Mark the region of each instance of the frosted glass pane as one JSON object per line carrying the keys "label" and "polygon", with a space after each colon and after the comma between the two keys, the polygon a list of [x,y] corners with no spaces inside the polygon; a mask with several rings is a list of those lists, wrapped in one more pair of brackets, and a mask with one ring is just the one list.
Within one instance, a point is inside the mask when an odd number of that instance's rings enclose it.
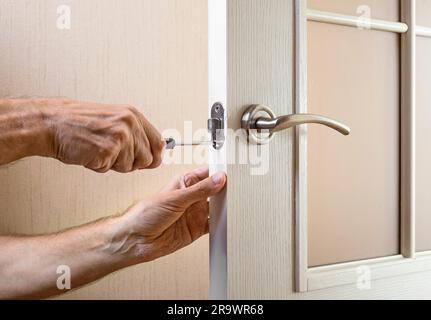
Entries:
{"label": "frosted glass pane", "polygon": [[[417,98],[417,115],[416,119],[417,131],[416,137],[417,141],[416,146],[416,166],[417,173],[416,180],[416,217],[417,251],[422,251],[431,250],[431,190],[430,186],[431,176],[431,94],[430,86],[431,80],[431,39],[419,37],[417,39]],[[428,15],[431,17],[431,11]]]}
{"label": "frosted glass pane", "polygon": [[417,9],[416,14],[417,24],[421,26],[430,27],[431,27],[431,1],[429,0],[416,0],[416,5]]}
{"label": "frosted glass pane", "polygon": [[309,232],[309,266],[324,265],[399,254],[400,217],[399,204],[399,148],[400,70],[399,66],[400,52],[400,38],[398,34],[375,31],[362,31],[357,29],[313,22],[309,22],[309,112],[330,116],[351,126],[352,134],[347,138],[323,126],[309,126],[308,169],[309,192],[308,196]]}

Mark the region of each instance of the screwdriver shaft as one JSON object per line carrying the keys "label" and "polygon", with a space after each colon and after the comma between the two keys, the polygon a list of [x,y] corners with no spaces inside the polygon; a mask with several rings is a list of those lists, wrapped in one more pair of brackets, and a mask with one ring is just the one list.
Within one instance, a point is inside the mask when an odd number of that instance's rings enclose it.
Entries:
{"label": "screwdriver shaft", "polygon": [[171,138],[167,138],[169,139],[165,139],[166,145],[166,149],[168,150],[172,150],[176,147],[196,146],[207,145],[212,145],[212,142],[210,141],[202,141],[182,142],[177,142],[175,139]]}

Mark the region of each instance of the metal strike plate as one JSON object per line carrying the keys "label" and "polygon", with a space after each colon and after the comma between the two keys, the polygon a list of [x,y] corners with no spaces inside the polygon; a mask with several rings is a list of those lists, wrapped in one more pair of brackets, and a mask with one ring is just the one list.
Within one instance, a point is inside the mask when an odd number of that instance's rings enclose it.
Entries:
{"label": "metal strike plate", "polygon": [[217,102],[213,106],[211,110],[211,117],[208,121],[208,129],[210,133],[213,144],[214,149],[219,150],[222,148],[225,142],[225,109],[221,103]]}

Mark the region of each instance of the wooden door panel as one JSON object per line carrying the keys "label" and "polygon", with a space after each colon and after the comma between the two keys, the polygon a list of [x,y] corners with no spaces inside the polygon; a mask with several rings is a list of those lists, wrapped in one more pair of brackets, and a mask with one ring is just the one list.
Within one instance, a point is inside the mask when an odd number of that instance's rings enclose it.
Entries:
{"label": "wooden door panel", "polygon": [[[377,31],[365,31],[370,37],[359,35],[357,30],[346,31],[332,14],[327,19],[334,18],[339,40],[344,41],[351,36],[362,41],[363,47],[357,48],[353,45],[342,48],[343,55],[336,60],[323,45],[331,39],[330,32],[335,26],[315,25],[326,37],[316,37],[316,43],[310,46],[314,59],[320,53],[325,55],[332,68],[345,64],[353,68],[355,48],[362,54],[357,58],[363,69],[355,71],[365,78],[367,60],[371,60],[368,82],[374,85],[371,97],[358,98],[360,82],[347,72],[343,84],[339,69],[331,75],[329,66],[314,66],[315,72],[325,70],[327,78],[319,75],[314,78],[324,79],[322,94],[308,101],[305,91],[307,40],[304,36],[306,21],[306,0],[296,0],[291,3],[283,0],[229,0],[228,5],[228,56],[229,75],[228,79],[229,127],[238,129],[241,115],[248,105],[257,103],[269,105],[279,115],[294,113],[297,106],[303,112],[310,101],[310,112],[318,112],[344,121],[343,116],[352,117],[347,103],[345,109],[340,102],[331,111],[335,114],[325,114],[320,102],[327,101],[326,91],[331,90],[332,97],[336,97],[337,88],[355,81],[350,93],[344,86],[341,95],[356,103],[361,100],[368,112],[377,112],[386,119],[384,135],[373,139],[371,132],[365,139],[382,145],[380,150],[374,146],[370,163],[379,155],[379,165],[383,166],[385,157],[394,157],[394,161],[384,167],[380,177],[366,176],[364,184],[376,181],[385,188],[384,200],[389,204],[386,217],[391,221],[378,220],[379,230],[371,229],[374,240],[364,246],[380,245],[381,236],[385,241],[384,256],[399,252],[399,225],[404,230],[402,254],[394,257],[312,268],[305,263],[307,255],[307,193],[304,187],[307,181],[306,164],[297,162],[304,158],[305,135],[317,140],[310,147],[332,143],[339,147],[343,145],[332,132],[323,133],[326,128],[278,132],[269,145],[269,170],[266,175],[254,176],[250,174],[250,165],[228,165],[227,282],[229,299],[402,299],[429,298],[431,293],[430,254],[421,254],[412,259],[408,248],[415,248],[410,236],[415,234],[411,224],[414,218],[408,197],[403,198],[403,225],[399,219],[399,168],[404,170],[404,191],[411,192],[405,187],[411,180],[411,153],[400,161],[399,118],[403,119],[403,136],[402,150],[409,152],[412,125],[409,121],[410,110],[414,110],[414,99],[410,99],[414,84],[409,78],[414,72],[414,62],[409,55],[414,47],[411,27],[402,38],[403,49],[400,48],[399,35]],[[356,11],[347,11],[360,4],[371,4],[377,6],[375,19],[402,20],[408,25],[415,21],[410,13],[415,3],[406,0],[401,3],[404,12],[401,19],[398,5],[382,11],[382,5],[398,3],[394,1],[310,0],[311,5],[325,2],[329,11],[331,5],[345,6],[338,13],[355,15]],[[370,271],[369,285],[365,288],[357,284],[362,279],[359,267]],[[367,146],[359,142],[358,163],[367,161],[362,154]],[[387,94],[379,94],[381,80],[388,86]],[[330,76],[337,77],[339,83],[331,88]],[[370,123],[370,130],[378,130],[378,120]],[[322,156],[315,151],[313,161],[318,162]],[[338,241],[350,243],[345,233]],[[372,56],[373,47],[379,49],[376,57]],[[357,116],[349,119],[357,121],[362,114],[358,111]],[[297,283],[304,292],[299,293],[295,288]],[[356,18],[346,17],[350,25]],[[353,137],[360,132],[356,124]],[[387,178],[392,186],[383,186]],[[318,85],[314,84],[314,93],[319,91]],[[367,53],[366,43],[372,43]],[[400,107],[404,115],[396,114]],[[384,55],[384,48],[392,50]],[[397,30],[401,29],[399,24],[394,24]],[[346,190],[353,187],[345,183]],[[336,43],[337,49],[344,44]],[[402,58],[397,50],[404,52]],[[341,197],[340,201],[350,202]],[[362,215],[356,222],[361,223]],[[322,7],[313,9],[326,10]]]}

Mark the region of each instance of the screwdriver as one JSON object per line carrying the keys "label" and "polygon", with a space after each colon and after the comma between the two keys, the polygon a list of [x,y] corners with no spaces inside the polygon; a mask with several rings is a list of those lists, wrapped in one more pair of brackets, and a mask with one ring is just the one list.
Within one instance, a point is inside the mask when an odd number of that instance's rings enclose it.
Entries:
{"label": "screwdriver", "polygon": [[166,138],[168,139],[164,139],[166,143],[166,149],[168,150],[172,150],[176,147],[195,146],[208,145],[212,145],[212,141],[202,141],[182,142],[178,142],[173,138]]}

